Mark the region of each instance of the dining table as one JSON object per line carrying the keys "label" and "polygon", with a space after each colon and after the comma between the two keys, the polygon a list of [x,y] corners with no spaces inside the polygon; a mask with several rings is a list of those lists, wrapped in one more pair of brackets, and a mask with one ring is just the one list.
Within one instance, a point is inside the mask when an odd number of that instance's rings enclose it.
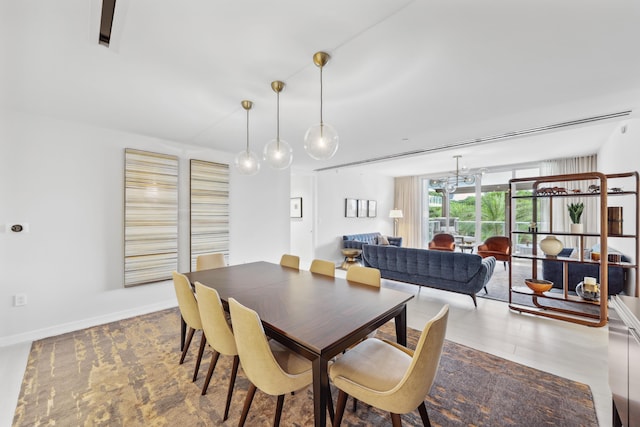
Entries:
{"label": "dining table", "polygon": [[335,277],[290,268],[272,263],[259,261],[213,269],[185,273],[193,287],[197,282],[216,289],[227,312],[229,297],[258,312],[266,334],[312,362],[314,409],[315,426],[325,427],[329,392],[328,366],[331,359],[365,338],[368,334],[393,318],[395,322],[396,338],[399,344],[406,345],[407,302],[413,298],[412,294],[382,287],[373,287]]}

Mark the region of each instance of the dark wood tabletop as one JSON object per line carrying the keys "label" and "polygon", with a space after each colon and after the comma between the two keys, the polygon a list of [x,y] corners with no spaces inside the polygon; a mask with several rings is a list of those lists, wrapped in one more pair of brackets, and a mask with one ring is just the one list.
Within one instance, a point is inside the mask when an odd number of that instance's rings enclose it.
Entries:
{"label": "dark wood tabletop", "polygon": [[328,361],[391,319],[395,318],[397,339],[400,344],[406,344],[406,304],[414,295],[386,288],[377,288],[350,282],[345,280],[297,270],[266,262],[254,262],[215,269],[186,273],[192,285],[197,281],[218,291],[225,307],[230,296],[242,304],[256,311],[262,320],[266,333],[313,362],[314,380],[315,422],[317,426],[325,427],[328,383]]}

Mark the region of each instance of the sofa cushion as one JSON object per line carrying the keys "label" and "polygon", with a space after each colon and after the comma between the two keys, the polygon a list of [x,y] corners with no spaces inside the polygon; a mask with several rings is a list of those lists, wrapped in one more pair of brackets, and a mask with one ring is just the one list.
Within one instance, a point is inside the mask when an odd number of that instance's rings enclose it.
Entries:
{"label": "sofa cushion", "polygon": [[378,236],[377,240],[377,244],[380,245],[388,245],[390,244],[389,241],[386,236],[380,235],[382,236]]}

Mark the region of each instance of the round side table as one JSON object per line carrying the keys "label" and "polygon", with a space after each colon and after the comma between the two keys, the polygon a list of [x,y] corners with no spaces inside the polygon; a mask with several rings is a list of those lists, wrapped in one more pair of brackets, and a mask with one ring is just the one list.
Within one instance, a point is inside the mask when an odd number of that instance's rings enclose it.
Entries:
{"label": "round side table", "polygon": [[341,267],[342,269],[346,270],[353,265],[359,264],[357,257],[363,252],[359,249],[350,248],[346,248],[342,249],[342,253],[345,257],[344,261]]}

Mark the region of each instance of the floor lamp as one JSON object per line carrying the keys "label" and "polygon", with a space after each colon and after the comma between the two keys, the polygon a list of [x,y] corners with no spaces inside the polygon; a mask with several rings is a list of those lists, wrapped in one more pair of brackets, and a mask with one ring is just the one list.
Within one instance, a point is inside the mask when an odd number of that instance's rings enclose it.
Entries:
{"label": "floor lamp", "polygon": [[398,219],[403,218],[403,214],[402,210],[396,209],[394,209],[390,211],[389,217],[394,219],[394,237],[398,236],[397,231]]}

